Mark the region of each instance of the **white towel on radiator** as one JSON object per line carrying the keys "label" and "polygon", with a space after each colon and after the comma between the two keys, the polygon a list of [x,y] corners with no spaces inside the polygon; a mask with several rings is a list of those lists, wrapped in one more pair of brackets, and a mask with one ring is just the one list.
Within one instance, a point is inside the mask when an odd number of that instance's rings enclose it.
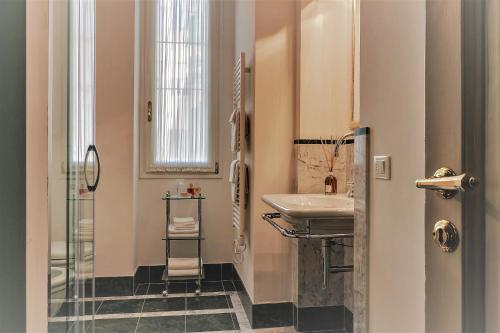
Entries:
{"label": "white towel on radiator", "polygon": [[239,142],[240,130],[239,126],[240,121],[239,116],[240,118],[240,111],[236,108],[231,115],[229,119],[229,123],[231,124],[231,151],[236,152],[234,151],[239,151]]}

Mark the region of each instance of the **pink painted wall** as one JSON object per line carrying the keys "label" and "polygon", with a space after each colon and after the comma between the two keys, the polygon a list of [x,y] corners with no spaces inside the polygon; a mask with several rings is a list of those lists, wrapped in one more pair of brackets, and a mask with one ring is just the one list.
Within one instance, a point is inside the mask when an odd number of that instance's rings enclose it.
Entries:
{"label": "pink painted wall", "polygon": [[134,70],[134,22],[135,4],[133,0],[114,1],[110,0],[96,0],[96,144],[100,153],[102,168],[100,184],[95,196],[95,241],[96,247],[95,270],[96,276],[112,276],[133,275],[135,268],[135,246],[133,202],[133,144]]}

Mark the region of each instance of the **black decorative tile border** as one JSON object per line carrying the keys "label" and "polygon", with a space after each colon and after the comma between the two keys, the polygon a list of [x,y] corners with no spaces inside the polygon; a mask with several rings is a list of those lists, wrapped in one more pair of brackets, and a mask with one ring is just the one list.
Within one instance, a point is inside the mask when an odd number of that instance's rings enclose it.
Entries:
{"label": "black decorative tile border", "polygon": [[[331,139],[326,140],[316,139],[295,139],[293,144],[336,144],[337,140],[329,140]],[[354,144],[354,140],[353,139],[349,139],[345,141],[345,144]]]}
{"label": "black decorative tile border", "polygon": [[293,326],[293,303],[289,302],[258,304],[253,304],[235,268],[233,275],[234,274],[233,282],[240,298],[241,302],[251,326],[254,329]]}
{"label": "black decorative tile border", "polygon": [[[203,267],[205,275],[204,281],[210,281],[233,280],[233,272],[234,268],[232,263],[222,263],[220,264],[204,264]],[[135,285],[142,283],[159,283],[163,282],[162,277],[163,272],[166,266],[162,265],[158,265],[156,266],[140,266],[138,267],[134,276],[134,281]]]}
{"label": "black decorative tile border", "polygon": [[352,332],[352,314],[344,305],[336,306],[310,307],[298,308],[294,305],[293,305],[294,316],[293,317],[294,320],[293,325],[298,332],[330,331],[336,331],[336,330],[348,332]]}
{"label": "black decorative tile border", "polygon": [[[95,277],[95,297],[121,296],[129,296],[134,295],[134,278],[131,276],[124,276],[120,277]],[[86,281],[86,287],[85,289],[87,298],[88,297],[92,296],[88,294],[92,289],[90,284],[92,280]]]}
{"label": "black decorative tile border", "polygon": [[345,323],[345,332],[348,333],[353,333],[353,313],[347,308],[345,308],[345,313],[344,317]]}

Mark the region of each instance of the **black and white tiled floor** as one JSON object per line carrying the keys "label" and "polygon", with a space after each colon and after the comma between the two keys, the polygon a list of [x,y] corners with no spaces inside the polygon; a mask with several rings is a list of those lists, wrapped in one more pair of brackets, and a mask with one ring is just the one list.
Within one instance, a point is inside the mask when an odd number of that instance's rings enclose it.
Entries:
{"label": "black and white tiled floor", "polygon": [[[194,293],[196,286],[194,282],[171,282],[168,296],[164,297],[160,294],[164,289],[164,284],[138,284],[134,296],[95,297],[95,332],[104,332],[108,333],[119,332],[142,332],[146,333],[157,332],[202,332],[239,331],[252,332],[248,319],[232,281],[215,281],[213,282],[202,282],[202,293],[198,297]],[[65,303],[57,315],[49,319],[49,332],[65,332],[67,328],[67,322],[75,319],[66,316]],[[254,330],[260,332],[295,332],[294,328],[278,328],[274,329]],[[84,303],[87,309],[91,308],[91,301]],[[84,317],[80,320],[90,319],[90,317]]]}

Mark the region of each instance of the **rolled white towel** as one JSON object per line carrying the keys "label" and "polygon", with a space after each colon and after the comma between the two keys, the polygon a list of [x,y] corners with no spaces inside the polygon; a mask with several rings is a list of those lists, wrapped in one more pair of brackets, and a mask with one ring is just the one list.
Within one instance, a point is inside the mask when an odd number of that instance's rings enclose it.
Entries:
{"label": "rolled white towel", "polygon": [[198,276],[199,272],[199,270],[198,269],[184,270],[170,270],[169,268],[168,275],[169,276],[171,277]]}
{"label": "rolled white towel", "polygon": [[198,269],[199,265],[199,261],[198,258],[169,258],[168,260],[169,270],[183,270],[194,269]]}

